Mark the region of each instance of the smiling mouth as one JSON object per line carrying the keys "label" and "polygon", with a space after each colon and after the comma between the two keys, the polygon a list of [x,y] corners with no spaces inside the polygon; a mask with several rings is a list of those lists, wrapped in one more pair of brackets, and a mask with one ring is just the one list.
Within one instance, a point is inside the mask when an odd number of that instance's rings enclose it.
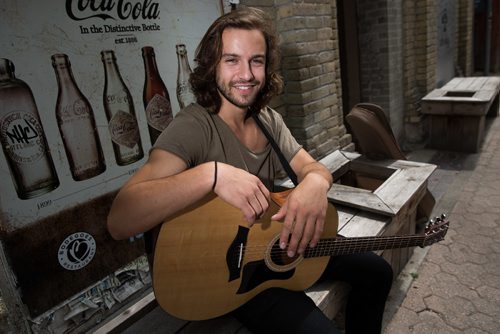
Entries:
{"label": "smiling mouth", "polygon": [[252,85],[246,85],[244,86],[232,86],[236,89],[242,91],[248,91],[252,89],[252,88],[256,86]]}
{"label": "smiling mouth", "polygon": [[235,83],[231,85],[231,86],[239,91],[244,92],[248,92],[252,90],[258,85],[258,82],[252,82],[246,83]]}

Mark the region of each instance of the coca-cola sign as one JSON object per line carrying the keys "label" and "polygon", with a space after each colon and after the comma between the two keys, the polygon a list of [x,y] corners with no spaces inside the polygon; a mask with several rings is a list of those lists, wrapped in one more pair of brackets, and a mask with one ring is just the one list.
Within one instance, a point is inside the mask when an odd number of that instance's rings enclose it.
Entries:
{"label": "coca-cola sign", "polygon": [[158,3],[151,0],[144,0],[135,2],[124,0],[66,0],[66,12],[70,18],[76,21],[86,20],[92,18],[100,18],[104,20],[109,19],[117,20],[134,19],[158,19],[160,12]]}
{"label": "coca-cola sign", "polygon": [[[221,1],[193,0],[69,0],[51,1],[29,0],[2,0],[0,26],[0,78],[2,82],[0,89],[0,215],[0,231],[10,231],[29,226],[69,208],[115,191],[144,163],[154,140],[180,109],[180,102],[174,100],[177,84],[178,64],[175,45],[183,43],[192,56],[204,32],[221,13]],[[164,82],[162,87],[150,90],[145,97],[146,71],[141,49],[149,46],[153,48],[159,59],[155,67]],[[103,50],[113,52],[120,65],[117,71],[121,77],[107,78],[104,64],[100,64]],[[59,73],[58,67],[71,65],[71,73]],[[65,76],[59,84],[58,75]],[[165,98],[169,92],[172,100]]]}

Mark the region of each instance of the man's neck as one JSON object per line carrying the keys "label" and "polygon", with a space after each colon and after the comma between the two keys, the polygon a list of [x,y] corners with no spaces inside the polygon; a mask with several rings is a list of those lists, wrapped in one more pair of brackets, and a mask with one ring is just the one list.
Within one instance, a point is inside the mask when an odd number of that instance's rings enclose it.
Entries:
{"label": "man's neck", "polygon": [[229,127],[242,144],[246,146],[251,151],[257,153],[263,151],[267,144],[267,140],[256,124],[252,117],[247,117],[248,110],[232,105],[231,107],[227,106],[221,109],[218,115]]}
{"label": "man's neck", "polygon": [[235,131],[237,129],[244,129],[247,118],[247,114],[248,110],[247,108],[241,108],[234,105],[233,104],[223,103],[220,109],[219,113],[219,117]]}

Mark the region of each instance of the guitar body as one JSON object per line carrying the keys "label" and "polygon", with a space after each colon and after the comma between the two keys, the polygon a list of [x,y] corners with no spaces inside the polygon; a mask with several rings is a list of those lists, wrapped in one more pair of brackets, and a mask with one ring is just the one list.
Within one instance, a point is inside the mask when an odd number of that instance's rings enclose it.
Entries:
{"label": "guitar body", "polygon": [[[265,215],[249,228],[240,211],[217,197],[210,197],[196,207],[185,211],[163,224],[156,244],[153,271],[153,287],[156,298],[160,306],[171,315],[187,320],[202,320],[216,317],[227,313],[237,308],[263,290],[273,287],[280,287],[292,290],[303,290],[314,284],[322,274],[330,257],[304,258],[300,256],[290,259],[279,250],[278,241],[282,223],[271,221],[271,216],[279,210],[281,204],[289,191],[275,195]],[[335,237],[337,229],[337,213],[333,205],[329,204],[323,237]]]}

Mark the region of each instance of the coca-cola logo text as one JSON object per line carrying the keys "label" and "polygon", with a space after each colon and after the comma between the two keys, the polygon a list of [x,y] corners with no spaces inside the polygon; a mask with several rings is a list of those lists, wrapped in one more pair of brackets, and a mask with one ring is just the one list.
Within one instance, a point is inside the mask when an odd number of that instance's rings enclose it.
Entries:
{"label": "coca-cola logo text", "polygon": [[76,21],[80,21],[96,17],[104,20],[109,19],[117,20],[118,19],[124,20],[129,18],[136,19],[158,19],[160,13],[159,4],[150,0],[143,0],[139,2],[135,2],[123,0],[66,0],[66,12],[70,18]]}

